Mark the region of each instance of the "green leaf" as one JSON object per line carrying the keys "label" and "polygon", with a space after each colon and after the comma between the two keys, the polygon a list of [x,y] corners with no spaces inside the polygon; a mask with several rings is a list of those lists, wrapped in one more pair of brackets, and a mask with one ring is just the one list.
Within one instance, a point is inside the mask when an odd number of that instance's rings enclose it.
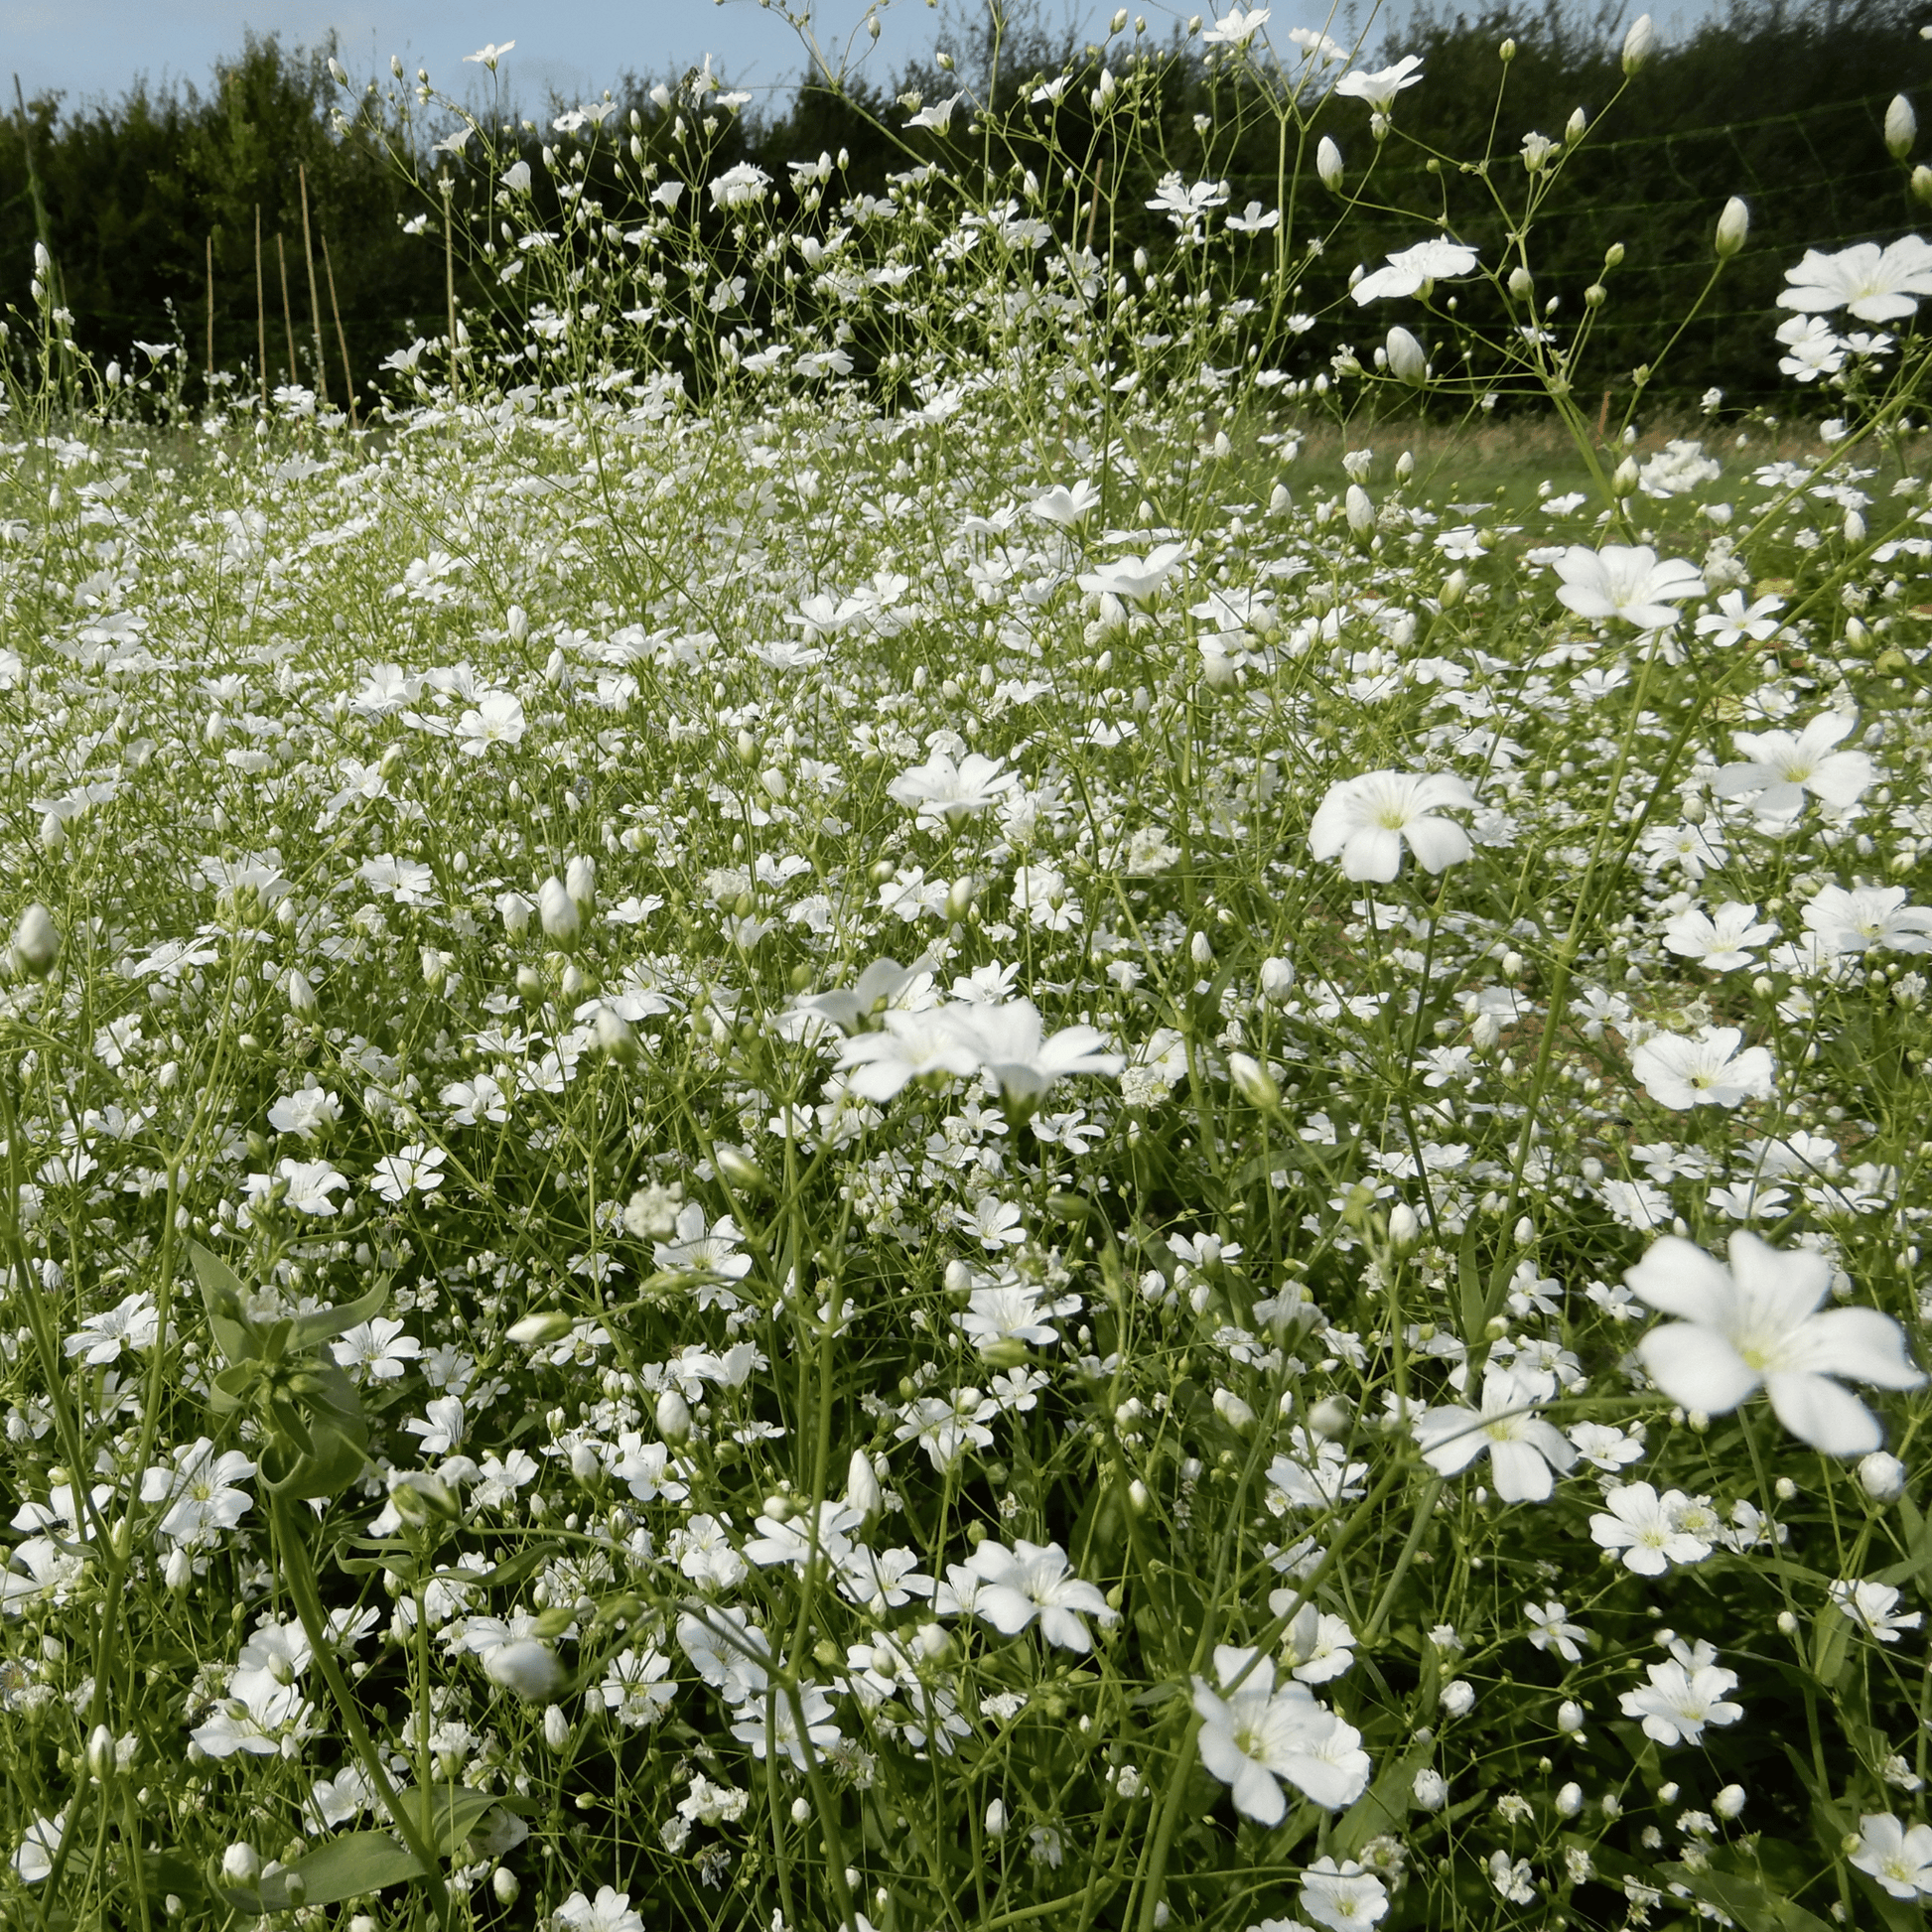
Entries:
{"label": "green leaf", "polygon": [[1810,1660],[1813,1673],[1820,1684],[1828,1688],[1835,1684],[1849,1660],[1853,1622],[1835,1602],[1828,1602],[1814,1615]]}
{"label": "green leaf", "polygon": [[1747,1932],[1833,1932],[1826,1922],[1796,1903],[1770,1891],[1750,1877],[1709,1868],[1697,1871],[1685,1863],[1667,1863],[1655,1868],[1665,1885],[1682,1884],[1700,1899],[1720,1908]]}
{"label": "green leaf", "polygon": [[223,1897],[236,1911],[250,1917],[291,1909],[289,1875],[300,1874],[305,1905],[333,1904],[425,1874],[415,1857],[386,1833],[365,1830],[333,1839],[284,1869],[264,1873],[257,1893],[222,1886]]}
{"label": "green leaf", "polygon": [[1482,1334],[1486,1317],[1486,1291],[1477,1257],[1476,1235],[1472,1222],[1463,1235],[1458,1258],[1459,1299],[1463,1341],[1472,1347]]}
{"label": "green leaf", "polygon": [[286,1472],[277,1475],[267,1454],[261,1459],[262,1480],[275,1492],[295,1499],[334,1496],[358,1480],[367,1461],[363,1448],[348,1439],[333,1420],[319,1420],[309,1424],[310,1449],[286,1463]]}
{"label": "green leaf", "polygon": [[473,1831],[490,1809],[501,1804],[513,1809],[501,1795],[461,1786],[434,1785],[426,1793],[414,1786],[398,1792],[398,1803],[407,1810],[424,1834],[432,1839],[440,1856],[449,1857],[463,1850]]}
{"label": "green leaf", "polygon": [[1328,1848],[1337,1859],[1352,1859],[1364,1844],[1378,1835],[1403,1832],[1411,1804],[1415,1775],[1433,1761],[1434,1744],[1416,1744],[1405,1754],[1388,1760],[1367,1791],[1342,1816],[1329,1833]]}
{"label": "green leaf", "polygon": [[223,1260],[193,1240],[188,1244],[191,1262],[198,1281],[213,1336],[225,1362],[231,1364],[260,1358],[258,1343],[245,1318],[246,1293],[239,1279]]}
{"label": "green leaf", "polygon": [[298,1315],[292,1322],[292,1343],[295,1348],[305,1350],[341,1335],[380,1313],[388,1300],[390,1284],[386,1277],[353,1303]]}

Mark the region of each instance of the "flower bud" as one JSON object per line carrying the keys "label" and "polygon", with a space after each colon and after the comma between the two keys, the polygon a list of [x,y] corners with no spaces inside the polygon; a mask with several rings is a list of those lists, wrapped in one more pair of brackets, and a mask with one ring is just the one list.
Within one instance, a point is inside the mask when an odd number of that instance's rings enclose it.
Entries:
{"label": "flower bud", "polygon": [[1893,97],[1886,110],[1883,126],[1883,137],[1888,151],[1895,160],[1903,161],[1909,154],[1916,139],[1916,117],[1909,100],[1901,94]]}
{"label": "flower bud", "polygon": [[603,1464],[594,1447],[587,1442],[579,1442],[571,1448],[569,1462],[573,1478],[581,1484],[588,1485],[596,1481],[603,1472]]}
{"label": "flower bud", "polygon": [[1749,221],[1748,207],[1741,199],[1733,196],[1727,200],[1717,223],[1714,246],[1719,261],[1728,260],[1741,249],[1748,233]]}
{"label": "flower bud", "polygon": [[877,1473],[870,1457],[861,1449],[855,1449],[850,1459],[847,1483],[847,1502],[863,1516],[869,1518],[878,1513],[883,1501],[883,1494]]}
{"label": "flower bud", "polygon": [[1582,1731],[1587,1714],[1583,1706],[1574,1700],[1565,1700],[1559,1708],[1557,1723],[1559,1730],[1568,1735],[1574,1735]]}
{"label": "flower bud", "polygon": [[985,1816],[985,1830],[988,1836],[997,1839],[1004,1836],[1008,1822],[1007,1808],[1002,1800],[996,1798],[989,1803]]}
{"label": "flower bud", "polygon": [[1350,483],[1345,494],[1345,514],[1350,531],[1359,538],[1372,533],[1375,523],[1375,511],[1372,499],[1359,483]]}
{"label": "flower bud", "polygon": [[390,1500],[400,1517],[413,1525],[423,1525],[435,1517],[452,1523],[461,1519],[462,1500],[453,1487],[440,1475],[426,1470],[395,1473],[390,1479]]}
{"label": "flower bud", "polygon": [[1611,479],[1612,491],[1619,497],[1629,496],[1638,486],[1638,467],[1633,457],[1626,457],[1617,467]]}
{"label": "flower bud", "polygon": [[1447,1801],[1448,1791],[1447,1782],[1439,1771],[1429,1766],[1416,1771],[1412,1784],[1413,1800],[1419,1809],[1432,1813],[1441,1809]]}
{"label": "flower bud", "polygon": [[[498,1903],[506,1908],[513,1905],[520,1894],[520,1882],[515,1872],[508,1867],[499,1865],[492,1874],[491,1883],[492,1892]],[[563,1716],[553,1705],[549,1710]],[[546,1735],[549,1716],[546,1712]]]}
{"label": "flower bud", "polygon": [[1444,1686],[1441,1695],[1442,1706],[1449,1717],[1458,1719],[1466,1715],[1475,1702],[1474,1687],[1466,1680],[1456,1679]]}
{"label": "flower bud", "polygon": [[112,1731],[103,1724],[95,1725],[87,1741],[85,1760],[89,1774],[97,1781],[105,1780],[115,1768],[116,1758]]}
{"label": "flower bud", "polygon": [[596,862],[592,857],[580,855],[572,858],[566,867],[565,884],[570,898],[587,913],[594,905],[596,897]]}
{"label": "flower bud", "polygon": [[1332,192],[1339,192],[1344,176],[1343,158],[1337,145],[1330,137],[1324,135],[1319,140],[1316,152],[1316,172],[1323,186]]}
{"label": "flower bud", "polygon": [[1190,956],[1196,968],[1204,970],[1213,964],[1214,954],[1211,942],[1204,931],[1196,930],[1190,940]]}
{"label": "flower bud", "polygon": [[192,1555],[185,1547],[178,1546],[168,1554],[163,1569],[164,1582],[170,1590],[179,1591],[187,1589],[194,1580],[194,1563]]}
{"label": "flower bud", "polygon": [[1412,333],[1399,325],[1389,330],[1386,340],[1386,351],[1389,368],[1398,378],[1414,386],[1421,386],[1428,378],[1429,370],[1426,352],[1422,345]]}
{"label": "flower bud", "polygon": [[222,1877],[226,1882],[243,1887],[252,1888],[260,1876],[261,1863],[259,1855],[251,1845],[245,1842],[230,1844],[223,1856],[221,1867]]}
{"label": "flower bud", "polygon": [[59,957],[62,947],[61,935],[47,906],[37,901],[29,904],[22,913],[17,925],[13,946],[14,954],[22,970],[32,977],[42,980],[51,972]]}
{"label": "flower bud", "polygon": [[507,1332],[509,1340],[522,1345],[543,1345],[557,1340],[570,1333],[573,1326],[572,1317],[561,1311],[549,1310],[530,1312],[510,1326]]}
{"label": "flower bud", "polygon": [[1505,38],[1501,43],[1498,50],[1498,59],[1505,65],[1512,63],[1516,57],[1517,47],[1514,38]]}
{"label": "flower bud", "polygon": [[1291,997],[1296,983],[1296,970],[1289,960],[1278,957],[1264,959],[1260,972],[1260,986],[1264,997],[1273,1005],[1285,1005]]}
{"label": "flower bud", "polygon": [[655,1422],[658,1434],[666,1442],[673,1445],[681,1444],[691,1434],[692,1418],[688,1402],[676,1388],[668,1388],[659,1393],[655,1407]]}
{"label": "flower bud", "polygon": [[1651,16],[1646,13],[1635,21],[1626,34],[1621,51],[1621,67],[1626,76],[1636,73],[1647,61],[1655,47],[1655,31]]}
{"label": "flower bud", "polygon": [[1721,1818],[1727,1820],[1735,1819],[1745,1807],[1746,1794],[1742,1786],[1732,1783],[1722,1788],[1713,1800],[1712,1809]]}
{"label": "flower bud", "polygon": [[1604,257],[1604,270],[1613,270],[1620,266],[1625,257],[1625,248],[1621,242],[1613,243],[1606,249]]}
{"label": "flower bud", "polygon": [[1859,1480],[1866,1495],[1874,1501],[1889,1503],[1904,1492],[1906,1472],[1904,1465],[1896,1456],[1884,1451],[1875,1451],[1863,1457],[1858,1465]]}
{"label": "flower bud", "polygon": [[1567,1818],[1575,1817],[1582,1809],[1584,1796],[1581,1786],[1573,1781],[1562,1786],[1556,1795],[1555,1806],[1560,1816]]}
{"label": "flower bud", "polygon": [[1257,1109],[1271,1111],[1279,1108],[1282,1101],[1279,1086],[1264,1066],[1251,1055],[1238,1051],[1229,1051],[1228,1068],[1231,1082],[1242,1098]]}
{"label": "flower bud", "polygon": [[564,1669],[548,1645],[534,1638],[513,1639],[485,1653],[482,1661],[484,1674],[494,1683],[530,1703],[548,1699],[564,1680]]}
{"label": "flower bud", "polygon": [[1230,1390],[1218,1387],[1212,1396],[1212,1406],[1228,1427],[1238,1434],[1244,1434],[1253,1428],[1256,1419],[1254,1410],[1245,1400]]}
{"label": "flower bud", "polygon": [[609,1007],[600,1006],[594,1022],[597,1044],[601,1050],[616,1059],[627,1061],[636,1058],[638,1050],[633,1030],[623,1018]]}
{"label": "flower bud", "polygon": [[1392,1245],[1398,1250],[1405,1250],[1414,1246],[1420,1236],[1421,1224],[1416,1211],[1407,1202],[1398,1202],[1391,1210],[1389,1216],[1389,1237]]}
{"label": "flower bud", "polygon": [[535,909],[528,898],[516,892],[507,891],[496,897],[495,905],[502,920],[507,936],[514,938],[520,937],[527,929],[531,913]]}
{"label": "flower bud", "polygon": [[286,990],[288,1003],[292,1013],[304,1020],[313,1019],[319,1011],[319,1003],[313,985],[300,968],[292,968],[288,976]]}
{"label": "flower bud", "polygon": [[714,1149],[714,1163],[721,1177],[740,1193],[758,1192],[766,1186],[767,1180],[763,1171],[744,1150],[729,1144],[719,1144]]}
{"label": "flower bud", "polygon": [[541,1002],[544,994],[543,977],[536,967],[526,964],[518,967],[514,979],[514,984],[519,998],[533,1005]]}
{"label": "flower bud", "polygon": [[505,625],[509,640],[520,645],[528,638],[528,621],[526,613],[520,605],[511,604],[505,615]]}
{"label": "flower bud", "polygon": [[568,945],[576,939],[581,929],[581,917],[578,904],[561,880],[552,876],[545,879],[539,890],[538,912],[543,932],[560,945]]}
{"label": "flower bud", "polygon": [[1580,106],[1574,110],[1566,125],[1564,138],[1567,143],[1573,145],[1580,141],[1587,130],[1588,123],[1585,110]]}

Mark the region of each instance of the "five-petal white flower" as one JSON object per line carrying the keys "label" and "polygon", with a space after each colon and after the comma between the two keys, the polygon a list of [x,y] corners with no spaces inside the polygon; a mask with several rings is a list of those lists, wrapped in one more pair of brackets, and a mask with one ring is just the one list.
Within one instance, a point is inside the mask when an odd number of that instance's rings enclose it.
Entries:
{"label": "five-petal white flower", "polygon": [[1638,1359],[1671,1400],[1711,1415],[1729,1413],[1763,1385],[1780,1422],[1801,1440],[1831,1455],[1859,1455],[1879,1448],[1883,1435],[1877,1420],[1837,1377],[1901,1391],[1916,1388],[1927,1379],[1908,1357],[1904,1332],[1893,1318],[1871,1308],[1819,1309],[1831,1289],[1833,1270],[1825,1256],[1807,1249],[1777,1250],[1746,1230],[1730,1235],[1728,1268],[1684,1238],[1665,1236],[1625,1278],[1641,1300],[1677,1319],[1652,1328],[1637,1345]]}

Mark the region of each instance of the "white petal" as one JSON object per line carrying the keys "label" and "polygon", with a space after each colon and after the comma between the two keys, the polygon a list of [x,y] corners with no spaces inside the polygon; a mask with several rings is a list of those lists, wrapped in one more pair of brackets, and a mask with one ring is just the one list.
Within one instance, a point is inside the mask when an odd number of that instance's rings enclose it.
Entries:
{"label": "white petal", "polygon": [[1722,1332],[1690,1322],[1668,1322],[1651,1330],[1637,1343],[1637,1355],[1652,1379],[1676,1402],[1717,1416],[1736,1408],[1758,1385],[1759,1378]]}
{"label": "white petal", "polygon": [[1855,1395],[1820,1374],[1780,1373],[1768,1376],[1766,1386],[1774,1410],[1790,1433],[1825,1453],[1839,1455],[1863,1454],[1879,1448],[1883,1435],[1875,1418]]}

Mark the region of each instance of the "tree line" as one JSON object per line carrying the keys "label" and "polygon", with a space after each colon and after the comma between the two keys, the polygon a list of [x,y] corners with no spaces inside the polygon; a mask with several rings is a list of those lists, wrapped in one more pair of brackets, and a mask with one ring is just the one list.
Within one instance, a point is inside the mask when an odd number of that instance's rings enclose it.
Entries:
{"label": "tree line", "polygon": [[[195,399],[205,366],[317,387],[319,359],[335,389],[345,365],[360,390],[390,351],[442,330],[448,295],[440,233],[445,190],[466,239],[487,231],[492,187],[473,153],[435,149],[401,73],[345,89],[331,47],[300,50],[252,35],[204,91],[184,82],[66,112],[55,94],[17,100],[0,135],[0,304],[29,312],[37,240],[50,252],[74,342],[100,361],[179,342]],[[1611,292],[1595,323],[1605,385],[1626,384],[1706,291],[1717,212],[1733,194],[1751,206],[1750,238],[1676,344],[1657,380],[1673,396],[1722,387],[1734,402],[1789,396],[1771,337],[1781,276],[1806,248],[1893,238],[1923,214],[1883,137],[1886,104],[1924,72],[1926,0],[1735,0],[1728,14],[1657,53],[1541,210],[1533,243],[1540,297],[1571,318],[1599,278]],[[904,130],[900,96],[936,97],[967,87],[1015,117],[1007,162],[1048,166],[1045,136],[1027,133],[1025,100],[1036,75],[1074,71],[1055,118],[1060,148],[1110,180],[1106,228],[1116,250],[1171,248],[1174,230],[1145,204],[1168,167],[1226,179],[1233,207],[1275,199],[1279,139],[1251,70],[1196,43],[1144,55],[1153,117],[1135,154],[1115,155],[1087,97],[1102,66],[1124,52],[1063,43],[1032,20],[1009,18],[996,40],[990,18],[948,70],[913,63],[888,88],[808,79],[778,106],[729,117],[711,149],[714,167],[756,162],[784,190],[788,161],[843,152],[846,191],[876,192],[910,160],[934,159],[977,170],[984,152],[963,114],[946,130]],[[1492,265],[1502,259],[1509,223],[1490,191],[1520,205],[1521,134],[1560,136],[1578,107],[1591,123],[1622,81],[1614,20],[1547,7],[1421,17],[1361,64],[1419,54],[1425,81],[1397,96],[1394,134],[1375,145],[1361,101],[1329,100],[1315,116],[1358,180],[1373,154],[1372,193],[1304,291],[1303,307],[1340,301],[1351,266],[1420,239],[1419,213],[1440,214]],[[617,116],[673,172],[671,117],[652,107],[649,77],[626,73],[610,92]],[[460,304],[502,309],[505,291],[466,245],[454,262]],[[537,162],[559,102],[502,137],[531,161],[538,202],[555,188]],[[1324,358],[1335,335],[1373,340],[1376,319],[1342,303],[1334,324],[1308,336],[1305,355]],[[1457,298],[1469,327],[1504,328],[1500,307],[1474,284]],[[1493,115],[1498,134],[1487,180],[1458,166],[1488,145]],[[620,207],[623,180],[609,168],[598,193]],[[1223,132],[1205,147],[1199,117]],[[1497,49],[1515,43],[1505,79]]]}

